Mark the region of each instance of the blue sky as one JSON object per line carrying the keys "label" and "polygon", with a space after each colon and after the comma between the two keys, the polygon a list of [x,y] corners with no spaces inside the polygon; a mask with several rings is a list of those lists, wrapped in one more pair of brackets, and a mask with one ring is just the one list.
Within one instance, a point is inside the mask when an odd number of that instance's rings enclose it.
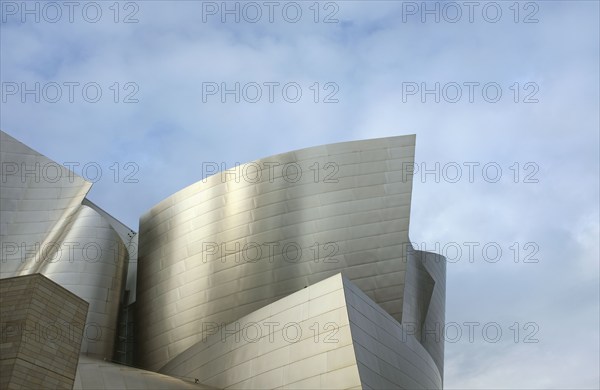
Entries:
{"label": "blue sky", "polygon": [[[27,2],[28,14],[21,2],[1,1],[0,76],[2,82],[1,129],[60,163],[77,162],[76,172],[96,180],[89,198],[136,231],[139,216],[163,198],[204,177],[203,162],[225,163],[227,167],[286,151],[327,143],[417,133],[417,163],[423,169],[415,174],[411,220],[411,239],[423,247],[455,258],[457,246],[463,254],[448,266],[447,333],[460,329],[462,337],[447,334],[445,387],[450,388],[598,388],[599,363],[599,7],[597,1],[463,2],[342,1],[330,2],[274,2],[271,23],[265,2],[229,2],[227,7],[239,9],[239,23],[222,9],[222,2],[176,1],[77,2],[72,11],[63,3]],[[234,90],[237,81],[241,93],[221,95],[222,86]],[[471,341],[467,323],[478,322]],[[497,247],[503,252],[497,262],[490,262]],[[435,170],[439,162],[439,178],[422,172]],[[494,331],[499,328],[503,334],[494,342]],[[269,85],[273,85],[272,103],[269,99]],[[457,165],[462,175],[455,180]]]}

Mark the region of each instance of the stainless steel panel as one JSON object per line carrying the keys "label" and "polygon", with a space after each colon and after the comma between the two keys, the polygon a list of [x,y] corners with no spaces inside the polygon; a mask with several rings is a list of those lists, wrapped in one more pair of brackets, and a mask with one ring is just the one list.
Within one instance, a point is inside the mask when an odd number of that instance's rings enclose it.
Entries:
{"label": "stainless steel panel", "polygon": [[[137,337],[141,367],[157,369],[201,338],[197,329],[176,325],[209,319],[219,322],[229,323],[246,314],[255,302],[272,302],[281,297],[282,292],[300,288],[344,271],[380,303],[392,302],[385,307],[397,320],[401,320],[406,260],[398,250],[391,258],[386,250],[407,241],[412,180],[399,181],[395,169],[404,161],[413,161],[415,136],[403,136],[322,146],[282,154],[254,161],[215,175],[184,189],[161,202],[140,219],[140,253],[138,269],[137,306],[139,318],[153,317],[157,321],[150,326],[140,328]],[[386,271],[399,275],[395,282],[388,280],[381,293],[376,281],[380,262],[392,264]],[[206,275],[228,275],[232,269],[241,269],[225,279],[230,281],[212,286],[207,283]],[[259,181],[247,174],[267,164],[278,164],[270,176],[264,168]],[[356,252],[370,248],[370,267],[358,264]],[[207,303],[182,296],[189,290],[201,292]],[[170,345],[164,334],[188,340],[187,344]],[[191,276],[184,284],[179,276],[183,273]],[[183,265],[174,272],[174,264]]]}

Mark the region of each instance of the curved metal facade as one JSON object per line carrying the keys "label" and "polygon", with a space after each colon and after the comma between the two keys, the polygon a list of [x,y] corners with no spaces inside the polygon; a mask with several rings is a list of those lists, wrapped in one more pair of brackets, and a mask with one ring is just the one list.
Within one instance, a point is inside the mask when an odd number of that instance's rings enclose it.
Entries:
{"label": "curved metal facade", "polygon": [[252,162],[209,177],[182,190],[158,204],[141,218],[137,298],[138,318],[146,318],[149,324],[136,332],[141,366],[148,369],[158,369],[200,339],[199,328],[203,322],[229,323],[292,292],[341,272],[398,321],[402,320],[402,313],[406,264],[402,248],[408,240],[412,176],[405,173],[414,161],[415,136],[403,136],[320,146],[282,154]]}
{"label": "curved metal facade", "polygon": [[311,388],[357,388],[361,384],[353,346],[352,331],[349,321],[345,295],[346,291],[341,274],[337,274],[265,306],[230,324],[207,323],[202,329],[205,338],[171,360],[159,372],[173,376],[198,378],[201,383],[218,388],[246,388],[250,389],[273,388],[290,388],[294,389]]}
{"label": "curved metal facade", "polygon": [[415,251],[409,243],[406,254],[408,267],[405,282],[405,294],[403,309],[402,324],[425,348],[435,363],[441,378],[443,378],[444,366],[444,336],[443,331],[445,323],[446,260],[443,256],[434,253],[416,250]]}
{"label": "curved metal facade", "polygon": [[69,222],[80,206],[92,184],[55,162],[38,153],[5,133],[0,131],[0,159],[2,170],[0,193],[0,237],[2,244],[2,265],[0,272],[2,278],[36,273],[43,264],[43,257],[59,240]]}
{"label": "curved metal facade", "polygon": [[213,388],[174,377],[100,360],[81,356],[77,369],[73,389],[75,390],[124,389],[138,390],[142,389],[181,390],[209,390]]}
{"label": "curved metal facade", "polygon": [[362,388],[381,389],[441,389],[443,385],[443,375],[430,353],[415,335],[413,324],[399,323],[349,281],[345,281],[347,306],[353,342]]}
{"label": "curved metal facade", "polygon": [[89,306],[81,349],[82,353],[104,359],[111,359],[113,355],[120,301],[129,257],[125,243],[114,227],[116,222],[104,217],[104,212],[84,198],[92,185],[59,164],[38,153],[5,133],[0,131],[1,143],[2,184],[0,192],[0,213],[2,225],[0,240],[2,251],[1,278],[40,273],[87,301]]}
{"label": "curved metal facade", "polygon": [[[1,278],[41,273],[90,303],[80,349],[83,358],[75,382],[78,388],[118,387],[133,388],[208,386],[248,388],[286,386],[316,388],[378,387],[419,388],[442,388],[443,379],[445,300],[445,259],[439,255],[413,250],[408,237],[415,142],[415,135],[318,146],[261,159],[215,174],[176,193],[156,205],[141,218],[139,236],[85,197],[92,184],[1,132],[2,187],[0,193]],[[267,339],[220,342],[218,336],[207,337],[206,326],[233,327],[261,322],[297,325],[305,336],[295,341],[271,342],[272,331]],[[338,342],[324,345],[309,335],[322,337],[331,323],[337,326]],[[139,366],[154,373],[105,362],[114,359],[131,364],[134,355]],[[128,250],[139,242],[139,264]]]}
{"label": "curved metal facade", "polygon": [[[128,259],[127,250],[122,241],[108,222],[91,207],[81,206],[76,213],[61,240],[61,254],[55,254],[53,261],[46,261],[42,273],[88,302],[89,306],[81,352],[89,356],[112,359],[115,340],[120,300],[123,289],[125,272]],[[64,249],[70,246],[74,249],[70,254]]]}
{"label": "curved metal facade", "polygon": [[219,388],[316,388],[433,389],[442,388],[442,376],[433,358],[415,336],[414,327],[400,324],[348,279],[337,274],[305,289],[300,290],[258,310],[230,324],[206,324],[201,331],[205,337],[165,365],[159,372],[173,376],[198,378],[201,383]]}

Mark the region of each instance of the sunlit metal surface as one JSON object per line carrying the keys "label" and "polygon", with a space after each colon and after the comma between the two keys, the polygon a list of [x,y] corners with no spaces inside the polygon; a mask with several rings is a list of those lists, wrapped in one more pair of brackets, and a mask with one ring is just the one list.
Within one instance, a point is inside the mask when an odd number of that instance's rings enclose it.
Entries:
{"label": "sunlit metal surface", "polygon": [[[75,388],[248,388],[285,386],[315,388],[442,388],[444,343],[440,330],[445,320],[445,259],[439,255],[413,250],[408,238],[415,136],[395,137],[320,146],[277,155],[220,172],[178,192],[156,205],[140,219],[140,236],[86,198],[91,184],[2,132],[2,173],[1,210],[2,278],[41,272],[89,303]],[[206,334],[207,326],[233,327],[261,321],[298,324],[305,337],[295,342],[276,343],[247,339],[224,343]],[[319,345],[314,337],[317,323],[319,338],[333,323],[339,335],[337,343]],[[134,354],[142,368],[167,375],[111,363],[112,358],[129,363]],[[141,253],[137,263],[137,240]]]}
{"label": "sunlit metal surface", "polygon": [[0,191],[0,239],[2,243],[2,266],[0,270],[0,277],[19,276],[38,272],[44,265],[43,257],[53,251],[55,244],[61,240],[61,236],[81,204],[92,184],[55,162],[38,153],[5,133],[0,131],[0,158],[2,173]]}
{"label": "sunlit metal surface", "polygon": [[207,323],[201,330],[205,337],[164,366],[160,371],[169,375],[198,378],[200,382],[219,388],[316,388],[437,389],[442,388],[442,376],[433,358],[415,336],[413,324],[401,325],[349,280],[337,274],[253,312],[230,324]]}
{"label": "sunlit metal surface", "polygon": [[199,329],[204,322],[229,323],[299,289],[341,272],[397,320],[401,320],[406,260],[403,249],[408,240],[412,176],[405,173],[414,160],[415,136],[403,136],[320,146],[286,153],[251,162],[207,178],[180,191],[156,205],[141,218],[137,298],[138,318],[146,318],[147,324],[136,332],[141,367],[156,370],[200,339]]}
{"label": "sunlit metal surface", "polygon": [[446,259],[441,255],[429,252],[414,250],[409,244],[407,252],[407,270],[405,282],[405,292],[402,321],[403,326],[410,327],[416,338],[424,347],[433,359],[442,378],[444,370],[444,342],[446,287]]}
{"label": "sunlit metal surface", "polygon": [[152,390],[159,389],[169,389],[176,390],[185,389],[208,390],[213,389],[211,387],[195,383],[194,378],[179,378],[148,371],[83,356],[80,356],[76,374],[73,390],[91,390],[106,389],[133,390],[148,389]]}
{"label": "sunlit metal surface", "polygon": [[2,165],[0,217],[2,224],[0,239],[2,251],[1,278],[41,273],[88,302],[89,306],[81,349],[82,353],[102,358],[111,359],[113,355],[118,312],[129,255],[124,242],[118,233],[124,234],[125,227],[84,197],[92,185],[59,164],[38,153],[1,131],[0,161]]}

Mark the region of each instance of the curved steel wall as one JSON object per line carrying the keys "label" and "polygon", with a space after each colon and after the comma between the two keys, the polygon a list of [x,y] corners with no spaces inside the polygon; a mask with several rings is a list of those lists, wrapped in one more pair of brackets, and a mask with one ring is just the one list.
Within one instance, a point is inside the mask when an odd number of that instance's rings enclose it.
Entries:
{"label": "curved steel wall", "polygon": [[356,359],[363,389],[442,389],[443,376],[430,353],[416,337],[412,326],[399,323],[349,281],[345,280],[344,283],[350,326]]}
{"label": "curved steel wall", "polygon": [[202,330],[207,336],[168,362],[159,372],[177,377],[198,378],[201,383],[219,388],[308,388],[341,389],[346,388],[401,389],[442,389],[442,376],[432,356],[416,337],[412,327],[400,324],[345,277],[337,274],[305,289],[300,290],[235,321],[231,324],[207,324]]}
{"label": "curved steel wall", "polygon": [[444,370],[444,341],[446,274],[446,260],[444,256],[426,251],[414,250],[410,244],[406,254],[408,267],[406,273],[402,325],[411,332],[433,358],[442,379]]}
{"label": "curved steel wall", "polygon": [[[292,294],[292,298],[309,294],[307,305],[327,317],[336,311],[329,306],[341,300],[311,297],[310,291],[322,291],[325,284],[303,289],[341,272],[344,280],[347,315],[337,320],[348,327],[354,346],[354,355],[349,344],[337,351],[326,351],[336,357],[332,362],[336,368],[293,382],[309,386],[342,384],[359,378],[364,387],[411,387],[440,388],[443,378],[445,299],[445,259],[440,255],[411,250],[408,237],[415,137],[405,136],[319,146],[262,159],[214,175],[180,191],[155,206],[141,218],[140,257],[137,284],[134,266],[126,284],[131,291],[126,304],[136,303],[138,323],[136,338],[139,363],[148,369],[169,372],[181,363],[194,373],[198,362],[212,358],[200,352],[203,327],[207,323],[230,324],[245,316],[272,315],[273,302]],[[88,200],[84,199],[92,184],[1,132],[2,184],[0,194],[1,278],[40,272],[90,303],[81,351],[85,354],[110,361],[113,356],[119,311],[129,262],[128,248],[139,236]],[[275,372],[261,372],[259,376],[245,376],[244,385],[269,384]],[[256,356],[255,369],[274,363],[250,345],[243,356]],[[294,362],[305,375],[313,372],[312,363]],[[96,382],[89,369],[83,388]],[[307,313],[295,313],[300,306],[291,308],[291,321]],[[241,368],[224,365],[224,372],[236,373]],[[123,374],[119,380],[140,375]],[[355,362],[340,369],[340,362]],[[199,352],[189,360],[190,351]],[[290,371],[284,364],[280,371]]]}
{"label": "curved steel wall", "polygon": [[0,240],[2,251],[2,265],[0,272],[2,278],[38,273],[37,268],[43,263],[44,249],[50,247],[57,241],[72,217],[77,211],[92,184],[55,162],[38,153],[0,130],[0,161],[2,170],[0,180]]}
{"label": "curved steel wall", "polygon": [[87,206],[81,206],[78,210],[60,242],[59,251],[44,262],[42,273],[89,303],[89,307],[82,344],[81,352],[87,355],[112,360],[116,331],[120,300],[125,280],[125,272],[128,260],[127,249],[118,235],[105,218],[92,208]]}
{"label": "curved steel wall", "polygon": [[292,292],[341,272],[397,320],[401,320],[406,262],[402,257],[402,246],[408,239],[412,176],[406,174],[414,159],[414,135],[320,146],[278,155],[252,162],[210,177],[186,188],[159,203],[140,219],[140,231],[137,300],[138,318],[145,318],[146,324],[136,330],[139,362],[145,369],[157,369],[199,340],[201,324],[205,322],[229,323]]}
{"label": "curved steel wall", "polygon": [[89,306],[81,352],[108,360],[112,358],[119,306],[128,260],[127,249],[117,230],[121,228],[85,197],[92,184],[55,162],[42,155],[3,132],[0,132],[2,173],[0,190],[1,250],[1,278],[38,273],[43,274],[87,301]]}
{"label": "curved steel wall", "polygon": [[158,389],[165,390],[217,390],[213,388],[195,383],[191,377],[186,380],[139,369],[132,367],[83,356],[80,356],[73,388],[73,390],[88,390],[109,389],[132,390],[144,390],[142,389],[154,390]]}
{"label": "curved steel wall", "polygon": [[163,367],[160,372],[177,377],[198,378],[200,382],[220,389],[256,389],[279,388],[302,389],[310,388],[337,389],[357,388],[361,384],[354,353],[343,279],[340,273],[267,305],[237,320],[232,325],[209,324],[202,330],[207,337],[180,354]]}

